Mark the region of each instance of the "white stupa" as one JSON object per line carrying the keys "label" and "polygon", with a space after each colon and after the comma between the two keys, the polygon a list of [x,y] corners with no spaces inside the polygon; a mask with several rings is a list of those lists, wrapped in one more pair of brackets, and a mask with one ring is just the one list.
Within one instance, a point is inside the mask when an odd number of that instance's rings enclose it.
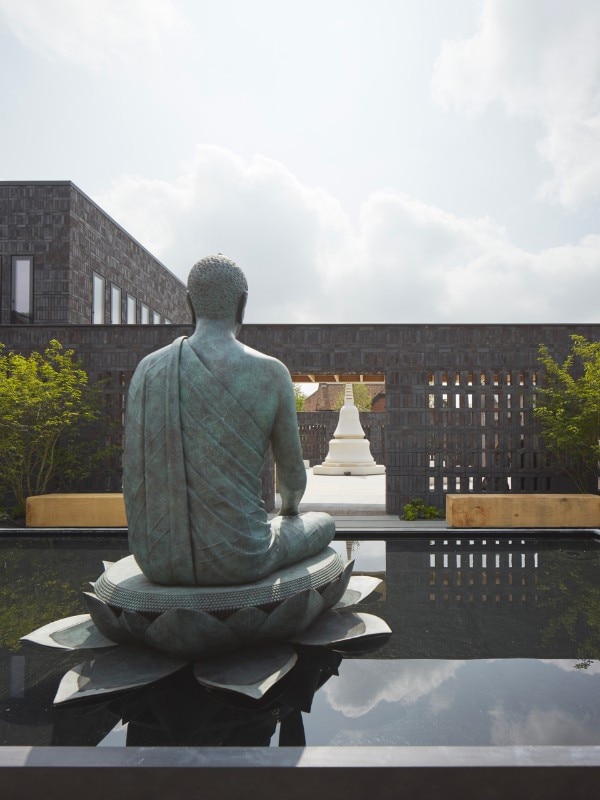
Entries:
{"label": "white stupa", "polygon": [[376,464],[371,454],[369,441],[365,438],[365,434],[360,422],[359,413],[354,401],[352,383],[347,383],[345,389],[344,404],[340,411],[338,425],[329,444],[328,454],[324,462],[313,467],[313,473],[321,475],[362,475],[381,474],[385,472],[385,466]]}

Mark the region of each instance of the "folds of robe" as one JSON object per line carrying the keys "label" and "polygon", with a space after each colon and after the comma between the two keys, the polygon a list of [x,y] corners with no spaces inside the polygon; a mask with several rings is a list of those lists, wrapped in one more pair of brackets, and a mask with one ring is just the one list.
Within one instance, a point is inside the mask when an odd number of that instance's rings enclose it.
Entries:
{"label": "folds of robe", "polygon": [[139,365],[130,385],[125,432],[124,469],[124,492],[131,550],[145,575],[154,582],[170,585],[221,585],[249,583],[269,575],[273,571],[320,552],[334,536],[334,522],[327,514],[310,513],[295,517],[277,517],[270,525],[261,495],[260,474],[271,431],[263,431],[246,408],[216,379],[183,337],[167,347],[149,355]]}

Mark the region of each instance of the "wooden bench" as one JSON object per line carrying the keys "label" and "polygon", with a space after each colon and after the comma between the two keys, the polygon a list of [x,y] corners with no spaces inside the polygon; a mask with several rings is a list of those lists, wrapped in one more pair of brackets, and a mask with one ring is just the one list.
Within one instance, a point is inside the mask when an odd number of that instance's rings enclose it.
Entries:
{"label": "wooden bench", "polygon": [[122,493],[82,493],[60,494],[37,495],[26,499],[26,527],[71,528],[89,528],[127,527],[124,502]]}
{"label": "wooden bench", "polygon": [[589,494],[516,494],[449,494],[446,498],[446,520],[449,527],[460,528],[600,528],[600,496]]}

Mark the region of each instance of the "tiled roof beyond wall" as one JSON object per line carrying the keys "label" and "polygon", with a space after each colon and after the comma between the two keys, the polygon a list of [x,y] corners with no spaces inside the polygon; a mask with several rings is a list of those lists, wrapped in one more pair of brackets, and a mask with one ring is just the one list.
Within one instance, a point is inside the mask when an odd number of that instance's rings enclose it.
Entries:
{"label": "tiled roof beyond wall", "polygon": [[[332,384],[330,383],[321,383],[316,391],[306,398],[305,404],[303,410],[307,412],[312,411],[318,411],[333,410],[339,401],[340,394],[343,396],[345,384],[341,383]],[[378,408],[373,410],[381,411],[385,409],[385,384],[365,384],[370,395],[373,401],[378,397],[379,402]],[[382,395],[383,401],[379,400]]]}

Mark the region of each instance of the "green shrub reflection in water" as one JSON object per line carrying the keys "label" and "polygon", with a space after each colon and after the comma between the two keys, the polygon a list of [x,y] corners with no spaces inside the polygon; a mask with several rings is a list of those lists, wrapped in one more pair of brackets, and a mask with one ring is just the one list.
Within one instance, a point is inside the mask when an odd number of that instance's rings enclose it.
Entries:
{"label": "green shrub reflection in water", "polygon": [[25,537],[0,539],[0,647],[15,652],[20,648],[20,637],[44,624],[73,614],[85,612],[81,592],[89,590],[89,583],[97,578],[103,560],[116,560],[128,554],[127,542],[114,538],[103,539],[95,536],[86,536],[83,540],[66,537],[30,538]]}

